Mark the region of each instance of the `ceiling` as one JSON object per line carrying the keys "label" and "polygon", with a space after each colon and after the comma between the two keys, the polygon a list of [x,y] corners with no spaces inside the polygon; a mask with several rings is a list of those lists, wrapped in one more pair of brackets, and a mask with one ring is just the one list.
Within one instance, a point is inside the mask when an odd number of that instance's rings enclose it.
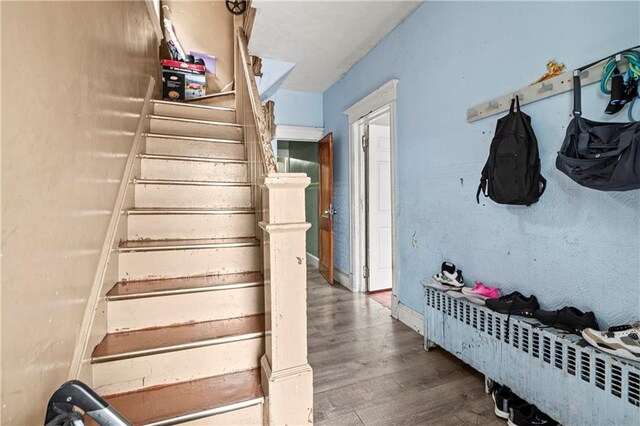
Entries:
{"label": "ceiling", "polygon": [[339,1],[327,0],[303,1],[253,0],[252,5],[258,9],[251,37],[250,46],[251,53],[257,56],[295,63],[295,67],[281,87],[287,89],[314,92],[324,92],[407,16],[420,5],[423,1]]}

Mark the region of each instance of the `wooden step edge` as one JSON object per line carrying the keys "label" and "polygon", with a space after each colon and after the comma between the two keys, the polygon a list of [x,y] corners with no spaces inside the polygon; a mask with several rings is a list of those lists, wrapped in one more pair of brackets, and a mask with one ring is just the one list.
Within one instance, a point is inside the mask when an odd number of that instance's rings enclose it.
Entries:
{"label": "wooden step edge", "polygon": [[218,407],[208,409],[190,414],[177,416],[169,419],[143,424],[145,426],[169,426],[197,420],[242,409],[265,403],[264,402],[264,396],[257,398],[238,402]]}
{"label": "wooden step edge", "polygon": [[[216,320],[197,323],[191,323],[169,326],[149,328],[137,330],[115,332],[107,334],[101,343],[96,346],[91,357],[91,364],[95,364],[167,353],[223,344],[231,343],[265,337],[264,324],[264,314],[258,314],[239,318],[234,318],[223,320]],[[188,333],[193,330],[191,327],[218,323],[219,324],[229,320],[254,321],[260,320],[262,325],[259,330],[245,331],[213,337],[195,338],[186,342],[157,344],[157,346],[150,346],[143,348],[113,351],[102,355],[96,355],[101,349],[108,352],[108,350],[102,349],[102,345],[110,346],[107,339],[124,335],[135,336],[136,339],[145,340],[144,333],[154,333],[167,331],[178,335]],[[219,327],[226,327],[229,325],[225,325]],[[150,339],[147,335],[146,340]]]}
{"label": "wooden step edge", "polygon": [[[261,384],[261,372],[259,367],[252,369],[175,383],[157,385],[122,393],[103,396],[105,400],[122,414],[130,421],[137,425],[172,425],[200,419],[263,404],[265,400]],[[95,426],[92,422],[88,424]]]}
{"label": "wooden step edge", "polygon": [[[259,246],[261,242],[254,238],[249,238],[235,239],[231,238],[226,241],[224,239],[214,240],[199,240],[195,239],[187,240],[128,240],[121,243],[117,250],[122,253],[131,252],[142,252],[159,251],[182,250],[206,249],[219,248],[233,248]],[[245,240],[243,241],[231,241],[233,240]]]}
{"label": "wooden step edge", "polygon": [[235,90],[231,91],[229,91],[210,94],[196,98],[190,99],[183,101],[186,103],[191,103],[203,100],[218,98],[222,97],[235,96]]}
{"label": "wooden step edge", "polygon": [[135,184],[146,185],[173,185],[196,186],[226,186],[245,187],[249,187],[251,183],[241,182],[235,182],[213,181],[201,181],[179,180],[169,180],[147,179],[140,179],[134,178],[131,182]]}
{"label": "wooden step edge", "polygon": [[220,138],[213,138],[194,136],[187,136],[166,134],[150,133],[146,133],[145,136],[146,138],[167,139],[171,139],[187,141],[192,141],[212,143],[222,143],[241,144],[244,142],[241,140],[228,139]]}
{"label": "wooden step edge", "polygon": [[160,154],[138,154],[138,158],[142,159],[161,160],[177,161],[190,162],[205,162],[216,163],[239,164],[246,164],[249,163],[245,160],[232,159],[220,158],[206,157],[188,156],[168,155]]}
{"label": "wooden step edge", "polygon": [[257,332],[228,336],[200,340],[191,342],[146,349],[101,356],[91,358],[91,364],[97,364],[107,362],[140,357],[145,356],[156,355],[171,352],[191,349],[236,342],[264,337],[265,332]]}
{"label": "wooden step edge", "polygon": [[150,101],[155,104],[181,107],[188,108],[194,108],[204,110],[218,111],[225,112],[235,112],[235,108],[215,106],[205,105],[201,105],[189,103],[179,102],[174,101],[158,100],[155,99]]}
{"label": "wooden step edge", "polygon": [[221,122],[197,119],[178,117],[159,115],[152,114],[147,116],[148,118],[154,120],[171,121],[175,121],[188,123],[209,125],[214,126],[222,126],[229,127],[242,128],[242,125],[234,123]]}
{"label": "wooden step edge", "polygon": [[232,215],[255,214],[255,209],[251,208],[219,209],[209,209],[205,208],[201,209],[195,208],[186,208],[182,209],[168,208],[135,208],[127,210],[127,215],[204,215]]}
{"label": "wooden step edge", "polygon": [[127,294],[115,294],[117,290],[117,286],[128,283],[117,283],[106,295],[105,300],[109,302],[156,297],[179,295],[201,293],[218,291],[242,289],[246,288],[261,287],[265,286],[263,280],[257,280],[240,283],[230,284],[223,284],[195,287],[186,287],[151,291],[143,292],[145,291]]}

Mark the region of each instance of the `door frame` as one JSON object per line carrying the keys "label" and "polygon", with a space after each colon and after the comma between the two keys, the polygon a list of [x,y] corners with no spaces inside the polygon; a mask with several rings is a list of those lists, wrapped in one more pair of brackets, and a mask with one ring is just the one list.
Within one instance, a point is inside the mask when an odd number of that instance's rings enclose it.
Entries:
{"label": "door frame", "polygon": [[399,284],[397,266],[397,200],[396,157],[396,113],[397,85],[400,80],[392,79],[344,111],[349,117],[349,162],[350,168],[349,177],[350,211],[350,281],[352,292],[367,292],[367,282],[363,275],[364,260],[366,243],[366,236],[364,232],[366,219],[364,177],[365,172],[364,155],[361,143],[361,126],[368,117],[373,114],[378,115],[388,110],[390,114],[390,127],[391,195],[393,208],[391,217],[392,247],[392,282],[391,313],[393,317],[397,318]]}

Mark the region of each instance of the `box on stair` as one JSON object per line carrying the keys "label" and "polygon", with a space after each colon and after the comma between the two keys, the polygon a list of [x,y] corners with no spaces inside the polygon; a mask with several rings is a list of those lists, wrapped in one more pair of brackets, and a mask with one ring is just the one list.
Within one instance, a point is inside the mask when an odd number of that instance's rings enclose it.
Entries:
{"label": "box on stair", "polygon": [[169,100],[180,101],[192,99],[206,95],[206,87],[205,66],[201,65],[170,60],[162,60],[163,76],[163,99]]}

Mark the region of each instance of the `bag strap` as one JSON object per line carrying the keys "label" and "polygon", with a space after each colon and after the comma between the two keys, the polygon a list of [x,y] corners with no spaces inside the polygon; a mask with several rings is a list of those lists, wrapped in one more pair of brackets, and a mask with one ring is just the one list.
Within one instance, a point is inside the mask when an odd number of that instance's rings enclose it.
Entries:
{"label": "bag strap", "polygon": [[479,199],[481,192],[486,198],[487,196],[486,189],[487,183],[487,179],[481,178],[481,180],[477,190],[476,197],[477,204],[481,203],[480,202]]}
{"label": "bag strap", "polygon": [[604,158],[617,156],[627,149],[631,144],[636,134],[636,126],[631,127],[620,134],[619,142],[615,150],[595,154],[591,152],[589,146],[590,138],[588,133],[582,133],[578,134],[578,137],[576,149],[578,153],[581,156],[585,158]]}
{"label": "bag strap", "polygon": [[600,59],[587,65],[581,67],[574,70],[573,75],[573,88],[574,100],[573,115],[576,117],[581,116],[582,112],[581,105],[581,89],[580,76],[581,72],[597,64],[602,61],[627,51],[632,50],[640,49],[640,45],[636,46],[622,50],[606,57]]}
{"label": "bag strap", "polygon": [[517,96],[512,97],[510,106],[509,113],[512,114],[514,113],[514,106],[516,106],[516,111],[519,112],[521,111],[520,107],[519,96],[515,95]]}
{"label": "bag strap", "polygon": [[542,196],[545,191],[547,185],[547,181],[540,173],[539,178],[540,183],[542,183],[542,187],[540,190],[539,197]]}
{"label": "bag strap", "polygon": [[488,162],[484,167],[481,173],[481,176],[480,183],[477,190],[476,196],[477,204],[479,204],[479,198],[481,191],[486,198],[487,196],[487,192],[488,170]]}

